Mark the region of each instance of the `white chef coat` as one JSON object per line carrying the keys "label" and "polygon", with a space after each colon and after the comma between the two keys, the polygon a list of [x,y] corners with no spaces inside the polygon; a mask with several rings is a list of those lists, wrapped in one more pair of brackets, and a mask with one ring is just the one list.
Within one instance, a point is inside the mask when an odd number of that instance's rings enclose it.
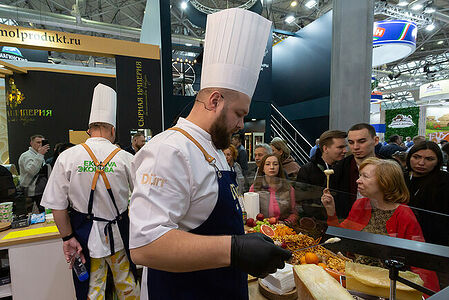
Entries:
{"label": "white chef coat", "polygon": [[[136,155],[132,163],[132,170],[135,174],[134,190],[131,198],[130,209],[130,248],[137,248],[149,244],[172,229],[178,229],[186,231],[196,228],[208,218],[215,206],[218,198],[218,183],[215,168],[206,161],[203,154],[197,146],[180,132],[168,130],[153,137]],[[215,148],[211,140],[210,134],[190,121],[180,118],[175,127],[183,129],[199,142],[209,154],[215,158],[217,168],[221,170],[230,170],[222,151]]]}
{"label": "white chef coat", "polygon": [[[60,210],[67,209],[69,205],[78,212],[88,213],[88,204],[92,181],[95,173],[95,167],[91,158],[88,153],[80,144],[64,151],[59,155],[44,192],[41,205],[47,208]],[[125,151],[119,151],[107,165],[106,175],[109,181],[118,208],[121,214],[127,209],[128,203],[129,190],[133,188],[133,177],[130,168],[133,155]],[[102,176],[99,176],[94,195],[92,212],[94,216],[110,220],[115,219],[117,213],[103,181]],[[94,221],[88,242],[90,256],[94,258],[101,258],[111,255],[109,242],[105,238],[104,229],[106,222]],[[88,139],[86,143],[99,161],[104,160],[116,147],[108,139],[97,137]],[[112,224],[115,251],[119,251],[124,248],[117,224]]]}

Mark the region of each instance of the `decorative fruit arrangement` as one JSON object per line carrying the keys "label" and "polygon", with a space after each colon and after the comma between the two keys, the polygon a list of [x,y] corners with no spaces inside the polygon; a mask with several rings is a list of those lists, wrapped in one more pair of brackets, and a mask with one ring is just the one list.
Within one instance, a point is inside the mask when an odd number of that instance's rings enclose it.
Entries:
{"label": "decorative fruit arrangement", "polygon": [[264,214],[260,213],[256,216],[256,219],[250,218],[247,219],[246,224],[247,226],[253,228],[249,231],[252,232],[261,232],[261,226],[266,225],[266,226],[271,229],[265,229],[265,232],[262,232],[268,236],[273,237],[274,235],[274,228],[273,226],[278,223],[278,222],[277,218],[273,217],[269,218],[264,218]]}

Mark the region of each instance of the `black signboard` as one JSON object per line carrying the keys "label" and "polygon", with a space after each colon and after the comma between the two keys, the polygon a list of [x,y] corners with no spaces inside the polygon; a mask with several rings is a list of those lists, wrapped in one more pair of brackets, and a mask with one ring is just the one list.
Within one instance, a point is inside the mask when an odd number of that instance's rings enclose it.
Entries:
{"label": "black signboard", "polygon": [[119,141],[125,144],[129,139],[130,131],[138,129],[150,129],[153,135],[162,131],[162,115],[161,90],[161,72],[160,61],[156,60],[132,57],[120,56],[116,56],[117,97],[118,102],[117,113],[119,122],[117,130],[119,137]]}
{"label": "black signboard", "polygon": [[96,85],[102,83],[115,89],[115,78],[39,71],[28,71],[28,74],[17,74],[5,77],[9,153],[11,163],[17,164],[20,154],[29,149],[29,137],[35,134],[40,134],[46,137],[49,141],[52,149],[56,143],[69,141],[69,130],[87,130],[93,92]]}

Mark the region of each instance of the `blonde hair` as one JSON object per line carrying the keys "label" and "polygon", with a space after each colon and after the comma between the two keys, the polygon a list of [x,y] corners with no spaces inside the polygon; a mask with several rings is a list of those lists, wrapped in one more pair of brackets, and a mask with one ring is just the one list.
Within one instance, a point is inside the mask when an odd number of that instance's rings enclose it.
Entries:
{"label": "blonde hair", "polygon": [[389,160],[383,160],[375,157],[371,157],[364,160],[359,167],[359,172],[368,165],[372,165],[376,166],[375,173],[376,178],[378,183],[381,190],[384,194],[384,202],[407,204],[409,200],[410,196],[408,189],[406,185],[401,167],[396,162]]}

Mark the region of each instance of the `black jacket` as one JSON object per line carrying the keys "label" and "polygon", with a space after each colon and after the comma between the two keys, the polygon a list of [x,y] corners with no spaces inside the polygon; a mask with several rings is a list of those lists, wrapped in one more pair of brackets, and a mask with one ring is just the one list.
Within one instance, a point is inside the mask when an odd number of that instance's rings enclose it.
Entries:
{"label": "black jacket", "polygon": [[[331,175],[330,184],[331,191],[334,196],[336,212],[338,218],[346,219],[357,197],[357,185],[355,182],[358,177],[358,172],[356,163],[353,155],[350,155],[337,162],[333,167],[334,171],[334,175]],[[357,173],[357,176],[354,177],[354,172],[351,176],[351,169]]]}
{"label": "black jacket", "polygon": [[8,169],[0,165],[0,200],[8,200],[15,196],[16,192],[16,188],[13,179],[12,175]]}
{"label": "black jacket", "polygon": [[124,150],[132,154],[133,155],[137,154],[136,153],[132,146],[132,145],[129,146],[123,149]]}
{"label": "black jacket", "polygon": [[295,197],[297,204],[301,206],[305,216],[314,218],[320,220],[326,220],[327,216],[324,208],[321,203],[321,197],[323,189],[326,185],[326,177],[323,171],[326,169],[326,165],[321,156],[322,154],[318,148],[314,156],[313,154],[311,161],[301,167],[297,175],[295,190]]}
{"label": "black jacket", "polygon": [[395,143],[388,143],[390,144],[381,147],[379,151],[379,154],[386,158],[387,158],[391,159],[393,154],[398,151],[406,151],[407,149],[400,146]]}
{"label": "black jacket", "polygon": [[[415,214],[421,226],[423,233],[426,242],[449,246],[449,234],[448,230],[449,226],[449,195],[448,189],[449,185],[449,173],[438,170],[437,172],[428,175],[424,177],[412,178],[407,174],[405,178],[410,194],[410,201],[408,204]],[[440,215],[445,213],[446,216]],[[441,214],[432,213],[436,212]]]}
{"label": "black jacket", "polygon": [[313,155],[310,161],[301,167],[297,175],[296,181],[322,187],[326,186],[326,177],[323,170],[326,170],[326,165],[321,156],[322,156],[320,149],[317,149],[315,155]]}

